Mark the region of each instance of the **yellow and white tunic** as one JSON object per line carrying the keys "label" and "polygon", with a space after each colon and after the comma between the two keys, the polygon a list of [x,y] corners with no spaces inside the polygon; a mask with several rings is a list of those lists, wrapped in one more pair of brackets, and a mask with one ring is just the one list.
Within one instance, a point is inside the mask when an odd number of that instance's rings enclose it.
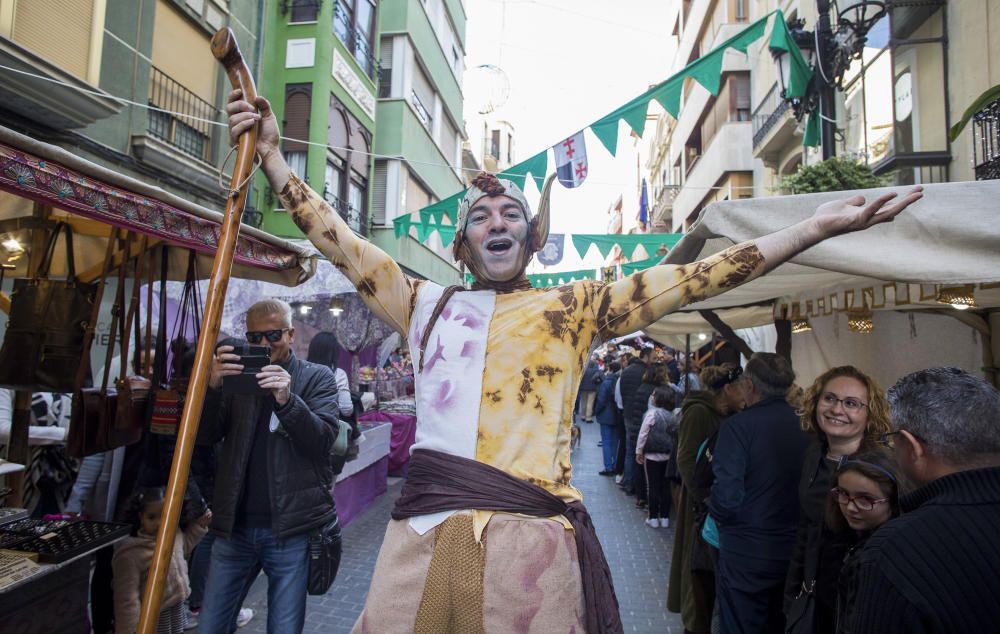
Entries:
{"label": "yellow and white tunic", "polygon": [[[435,324],[424,353],[424,367],[415,377],[417,427],[414,448],[428,448],[483,462],[544,488],[568,502],[582,499],[571,483],[570,438],[575,394],[590,349],[602,340],[638,330],[674,310],[749,281],[764,272],[764,260],[754,243],[745,243],[688,266],[656,266],[614,283],[582,281],[557,287],[499,294],[491,289],[453,294]],[[573,538],[561,518],[537,519],[514,516],[449,512],[390,523],[358,632],[447,631],[583,631],[579,575]],[[294,174],[280,197],[298,225],[339,270],[350,279],[373,312],[409,339],[413,360],[419,359],[423,332],[444,288],[433,282],[409,279],[387,254],[352,233],[336,212]],[[444,533],[453,553],[482,551],[479,562],[451,560],[440,542]],[[455,578],[454,570],[473,566],[472,572]]]}

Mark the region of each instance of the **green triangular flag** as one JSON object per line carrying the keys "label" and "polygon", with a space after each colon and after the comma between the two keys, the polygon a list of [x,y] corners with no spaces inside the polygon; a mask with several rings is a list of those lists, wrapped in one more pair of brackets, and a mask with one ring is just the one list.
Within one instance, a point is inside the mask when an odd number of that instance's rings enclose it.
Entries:
{"label": "green triangular flag", "polygon": [[459,205],[467,190],[463,190],[455,194],[430,205],[420,209],[420,215],[421,219],[433,219],[439,225],[442,217],[447,217],[454,223],[457,217],[457,210]]}
{"label": "green triangular flag", "polygon": [[599,120],[590,126],[590,129],[612,156],[616,155],[618,133],[619,121],[618,117],[613,113]]}
{"label": "green triangular flag", "polygon": [[408,233],[409,228],[411,224],[410,218],[407,216],[399,216],[393,220],[395,239],[399,239]]}
{"label": "green triangular flag", "polygon": [[456,227],[449,225],[439,225],[437,228],[437,232],[441,238],[443,246],[448,247],[454,240],[456,233]]}
{"label": "green triangular flag", "polygon": [[814,147],[819,146],[821,138],[820,123],[818,113],[811,113],[807,119],[803,141],[803,146]]}
{"label": "green triangular flag", "polygon": [[785,90],[787,97],[799,98],[805,95],[812,76],[812,71],[805,62],[798,47],[792,38],[782,12],[776,10],[768,46],[772,51],[784,51],[790,55],[790,63],[789,80]]}
{"label": "green triangular flag", "polygon": [[682,72],[684,76],[692,78],[704,87],[713,95],[717,95],[719,90],[721,78],[721,73],[723,58],[726,49],[718,48],[688,65]]}
{"label": "green triangular flag", "polygon": [[498,176],[510,179],[521,189],[524,189],[527,174],[531,174],[539,190],[542,189],[548,165],[548,148],[526,160],[501,172]]}
{"label": "green triangular flag", "polygon": [[674,77],[656,87],[652,97],[657,100],[663,108],[675,118],[678,116],[683,87],[683,77]]}

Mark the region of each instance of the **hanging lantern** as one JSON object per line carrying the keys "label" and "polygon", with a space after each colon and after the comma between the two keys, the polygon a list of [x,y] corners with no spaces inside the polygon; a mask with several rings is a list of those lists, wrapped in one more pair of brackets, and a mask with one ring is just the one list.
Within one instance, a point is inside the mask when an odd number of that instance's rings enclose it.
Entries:
{"label": "hanging lantern", "polygon": [[333,315],[335,317],[339,317],[343,312],[344,308],[344,304],[343,299],[339,296],[335,296],[330,299],[329,310]]}
{"label": "hanging lantern", "polygon": [[801,315],[799,305],[795,304],[792,308],[792,314],[789,320],[791,323],[791,331],[793,334],[807,332],[812,330],[811,325],[808,319]]}
{"label": "hanging lantern", "polygon": [[873,319],[873,312],[865,306],[860,309],[848,309],[848,331],[863,334],[867,334],[872,332],[874,328]]}
{"label": "hanging lantern", "polygon": [[936,298],[939,303],[946,304],[957,310],[965,310],[976,307],[973,284],[948,287],[943,287],[939,290]]}

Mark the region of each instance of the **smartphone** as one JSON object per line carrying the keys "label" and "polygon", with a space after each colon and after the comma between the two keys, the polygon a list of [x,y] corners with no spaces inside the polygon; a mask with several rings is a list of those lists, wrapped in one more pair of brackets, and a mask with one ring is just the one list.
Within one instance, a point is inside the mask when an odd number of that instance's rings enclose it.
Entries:
{"label": "smartphone", "polygon": [[256,376],[264,366],[270,365],[269,347],[262,345],[244,344],[240,346],[235,346],[231,353],[241,356],[238,362],[244,366],[240,375],[223,376],[223,384],[222,388],[224,393],[256,394],[263,392],[258,383]]}

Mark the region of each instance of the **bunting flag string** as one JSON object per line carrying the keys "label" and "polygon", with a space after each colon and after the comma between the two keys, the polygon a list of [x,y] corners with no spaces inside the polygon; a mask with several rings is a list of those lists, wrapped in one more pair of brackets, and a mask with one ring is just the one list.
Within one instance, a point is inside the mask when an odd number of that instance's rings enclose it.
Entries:
{"label": "bunting flag string", "polygon": [[650,268],[659,264],[664,256],[654,256],[649,258],[637,261],[620,264],[622,275],[624,278],[634,273]]}
{"label": "bunting flag string", "polygon": [[664,233],[660,234],[572,234],[573,244],[581,258],[585,258],[590,247],[596,245],[602,257],[606,258],[616,245],[620,248],[625,256],[631,259],[637,247],[642,245],[647,255],[654,254],[662,247],[669,250],[680,240],[683,234],[677,233]]}
{"label": "bunting flag string", "polygon": [[[648,107],[653,99],[675,118],[679,115],[685,79],[692,79],[715,96],[719,94],[724,56],[731,49],[745,54],[752,43],[764,37],[769,21],[771,28],[767,45],[771,50],[787,53],[789,60],[789,77],[784,96],[788,98],[803,98],[812,79],[812,72],[791,36],[782,10],[775,10],[763,16],[686,66],[680,71],[599,119],[588,127],[606,149],[614,156],[617,150],[619,122],[623,120],[640,139],[643,135]],[[442,218],[447,217],[454,223],[458,205],[465,190],[419,210],[419,221],[395,219],[397,235],[404,235],[407,230],[400,227],[418,226],[418,234],[428,235],[432,231],[451,226],[442,224]],[[541,191],[548,166],[548,148],[499,174],[514,181],[522,190],[529,174],[535,182]],[[814,114],[810,114],[802,144],[813,147],[819,143],[819,118]],[[579,252],[581,248],[575,235],[574,244]],[[451,232],[453,237],[454,229],[445,229]]]}

